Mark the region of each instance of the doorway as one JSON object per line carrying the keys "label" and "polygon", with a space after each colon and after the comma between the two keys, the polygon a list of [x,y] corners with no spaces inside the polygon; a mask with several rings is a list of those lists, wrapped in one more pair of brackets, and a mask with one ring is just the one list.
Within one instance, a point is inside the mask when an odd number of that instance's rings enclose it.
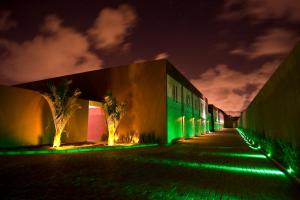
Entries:
{"label": "doorway", "polygon": [[89,102],[88,121],[88,128],[87,141],[92,142],[100,142],[104,137],[107,133],[107,126],[106,122],[105,113],[101,105],[101,103],[93,101],[91,101]]}

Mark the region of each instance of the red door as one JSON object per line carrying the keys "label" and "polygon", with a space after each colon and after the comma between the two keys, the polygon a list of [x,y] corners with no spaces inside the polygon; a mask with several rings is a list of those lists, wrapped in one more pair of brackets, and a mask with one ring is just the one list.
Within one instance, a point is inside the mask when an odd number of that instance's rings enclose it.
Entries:
{"label": "red door", "polygon": [[93,142],[97,142],[101,141],[102,136],[107,132],[107,128],[104,110],[100,107],[94,106],[89,106],[88,121],[88,128],[87,141]]}

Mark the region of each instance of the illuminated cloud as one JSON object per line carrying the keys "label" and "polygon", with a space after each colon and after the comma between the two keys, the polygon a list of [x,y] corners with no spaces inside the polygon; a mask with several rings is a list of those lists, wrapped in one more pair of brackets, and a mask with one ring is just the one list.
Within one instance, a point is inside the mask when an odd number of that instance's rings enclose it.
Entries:
{"label": "illuminated cloud", "polygon": [[125,38],[131,33],[131,29],[135,26],[137,18],[135,10],[131,6],[127,5],[122,5],[115,9],[113,8],[106,8],[100,11],[99,15],[96,20],[92,28],[88,30],[88,33],[95,42],[95,47],[99,49],[111,49],[118,46],[123,43]]}
{"label": "illuminated cloud", "polygon": [[17,26],[16,22],[10,19],[11,12],[9,11],[1,11],[0,14],[0,31],[6,31]]}
{"label": "illuminated cloud", "polygon": [[300,5],[299,0],[242,0],[244,1],[238,0],[225,0],[223,14],[221,15],[221,19],[230,20],[238,20],[242,19],[246,17],[251,19],[257,22],[270,19],[286,19],[292,22],[300,21]]}
{"label": "illuminated cloud", "polygon": [[101,67],[102,61],[93,53],[89,50],[90,46],[87,37],[71,28],[63,26],[61,21],[57,16],[53,15],[47,17],[41,29],[41,32],[35,36],[32,40],[25,41],[20,43],[8,40],[4,38],[0,38],[0,47],[5,50],[5,53],[1,55],[0,66],[1,70],[0,75],[0,84],[13,84],[43,79],[86,71],[98,69]]}
{"label": "illuminated cloud", "polygon": [[[158,53],[158,54],[154,56],[154,60],[165,59],[167,59],[169,56],[169,54],[165,52],[161,52],[163,53]],[[138,58],[134,60],[133,63],[136,63],[147,62],[148,60],[152,60],[153,58],[152,59],[148,59]]]}
{"label": "illuminated cloud", "polygon": [[124,43],[120,48],[121,52],[126,53],[129,51],[130,51],[132,44],[130,43]]}
{"label": "illuminated cloud", "polygon": [[160,53],[155,56],[155,60],[164,59],[166,59],[170,56],[165,52],[161,52],[163,53]]}
{"label": "illuminated cloud", "polygon": [[238,48],[231,51],[230,53],[240,55],[244,55],[250,59],[252,59],[263,56],[282,55],[283,55],[289,52],[299,40],[299,36],[295,32],[285,29],[281,28],[281,29],[277,28],[276,29],[272,29],[268,30],[265,34],[257,37],[254,42],[250,47],[246,48]]}
{"label": "illuminated cloud", "polygon": [[147,60],[143,59],[137,59],[132,62],[134,63],[140,63],[147,62]]}
{"label": "illuminated cloud", "polygon": [[210,68],[199,76],[199,78],[191,80],[192,83],[207,97],[210,104],[213,104],[227,112],[235,113],[244,110],[256,95],[258,92],[278,66],[280,62],[276,59],[275,61],[266,63],[259,68],[259,69],[247,74],[233,69],[224,64],[218,65],[214,68]]}

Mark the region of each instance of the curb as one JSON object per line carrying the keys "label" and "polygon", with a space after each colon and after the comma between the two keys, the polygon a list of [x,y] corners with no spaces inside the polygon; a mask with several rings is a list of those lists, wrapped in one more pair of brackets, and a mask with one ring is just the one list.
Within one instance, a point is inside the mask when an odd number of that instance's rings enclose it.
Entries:
{"label": "curb", "polygon": [[[285,167],[276,160],[273,158],[268,156],[267,153],[260,148],[256,149],[253,150],[256,150],[257,152],[257,150],[263,154],[267,158],[277,167],[288,177],[292,180],[299,186],[300,186],[300,178],[296,177],[298,176],[293,175],[290,173],[288,171]],[[247,139],[243,137],[243,136],[238,129],[237,127],[236,130],[249,147],[252,149],[251,145],[249,144]]]}
{"label": "curb", "polygon": [[286,168],[276,160],[274,158],[267,156],[266,152],[265,152],[262,150],[259,151],[266,156],[273,164],[286,174],[286,176],[287,176],[291,179],[297,184],[298,184],[299,187],[300,185],[300,178],[299,178],[296,176],[295,176],[288,172]]}

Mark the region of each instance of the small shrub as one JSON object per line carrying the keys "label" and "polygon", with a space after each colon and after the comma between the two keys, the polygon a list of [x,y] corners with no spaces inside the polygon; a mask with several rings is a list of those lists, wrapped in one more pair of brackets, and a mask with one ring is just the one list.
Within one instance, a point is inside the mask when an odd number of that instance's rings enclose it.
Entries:
{"label": "small shrub", "polygon": [[155,132],[153,131],[151,132],[145,133],[141,133],[140,138],[140,143],[145,143],[145,144],[149,143],[147,144],[151,143],[153,144],[154,143],[160,143],[160,139],[156,137]]}

